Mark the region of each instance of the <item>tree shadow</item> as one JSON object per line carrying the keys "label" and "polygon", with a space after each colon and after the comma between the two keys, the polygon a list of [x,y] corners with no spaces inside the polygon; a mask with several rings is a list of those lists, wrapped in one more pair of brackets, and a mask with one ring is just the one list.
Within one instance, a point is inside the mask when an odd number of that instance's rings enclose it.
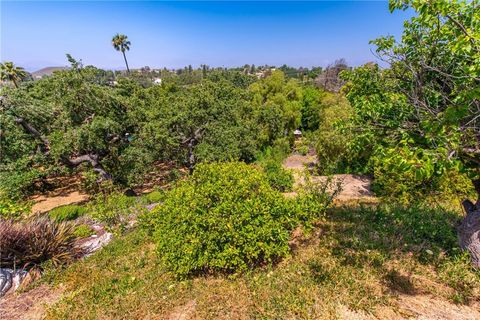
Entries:
{"label": "tree shadow", "polygon": [[383,278],[385,285],[392,291],[404,294],[414,295],[420,292],[415,286],[411,279],[408,275],[401,274],[398,270],[389,270]]}
{"label": "tree shadow", "polygon": [[[367,252],[371,250],[376,250],[389,257],[395,257],[402,253],[413,253],[419,262],[426,263],[436,262],[440,258],[459,254],[457,233],[456,228],[461,218],[457,213],[439,208],[431,208],[416,206],[407,208],[403,207],[381,205],[375,206],[352,208],[333,208],[328,215],[328,219],[333,222],[330,227],[330,234],[338,240],[338,244],[333,249],[334,253],[345,256],[345,249],[351,249],[356,252]],[[354,262],[347,258],[345,262]]]}
{"label": "tree shadow", "polygon": [[[368,279],[372,277],[393,293],[416,295],[430,290],[423,286],[423,277],[416,278],[410,273],[425,272],[429,286],[439,287],[449,286],[464,297],[463,301],[467,302],[472,297],[465,288],[477,285],[480,279],[471,280],[472,276],[476,277],[471,270],[466,270],[459,275],[457,270],[469,264],[464,263],[465,254],[459,248],[456,228],[461,218],[458,213],[442,209],[416,206],[407,208],[398,206],[377,205],[351,208],[343,207],[331,209],[322,228],[321,245],[332,256],[317,257],[311,267],[312,276],[321,283],[322,278],[335,279],[329,272],[338,275],[339,283],[358,282],[368,286]],[[429,276],[431,271],[435,272],[434,279]],[[446,274],[442,268],[451,268]],[[329,267],[329,263],[334,267]]]}

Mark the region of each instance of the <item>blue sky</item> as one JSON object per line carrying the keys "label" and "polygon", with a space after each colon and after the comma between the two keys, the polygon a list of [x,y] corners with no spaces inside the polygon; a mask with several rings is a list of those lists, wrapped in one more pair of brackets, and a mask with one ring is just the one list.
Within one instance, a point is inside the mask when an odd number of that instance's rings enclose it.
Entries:
{"label": "blue sky", "polygon": [[224,2],[96,1],[56,1],[52,2],[36,1],[1,1],[0,60],[14,62],[30,71],[49,66],[67,65],[65,54],[69,53],[88,64],[111,69],[123,68],[123,57],[111,47],[111,38],[117,32],[126,34],[132,43],[131,50],[126,54],[132,68],[145,66],[170,68],[204,64],[212,66],[238,66],[246,64],[265,65],[324,66],[343,56],[351,65],[358,65],[375,59],[368,41],[382,35],[400,36],[404,20],[412,13],[404,12],[389,13],[387,1],[243,2]]}

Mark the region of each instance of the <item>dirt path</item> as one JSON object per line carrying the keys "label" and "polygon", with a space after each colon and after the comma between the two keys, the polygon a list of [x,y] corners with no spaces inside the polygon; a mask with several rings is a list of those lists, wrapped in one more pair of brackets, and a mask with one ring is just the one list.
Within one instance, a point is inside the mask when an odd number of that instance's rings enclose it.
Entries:
{"label": "dirt path", "polygon": [[31,213],[43,213],[51,210],[54,208],[66,205],[80,203],[87,201],[89,198],[87,194],[76,191],[71,191],[63,193],[56,195],[37,195],[30,199],[34,201],[33,207],[32,205]]}
{"label": "dirt path", "polygon": [[[341,174],[337,174],[330,177],[331,181],[332,191],[338,184],[341,189],[335,200],[345,203],[353,201],[372,202],[378,201],[371,190],[371,178],[363,175]],[[315,166],[317,160],[315,155],[311,154],[303,156],[304,155],[293,154],[283,161],[283,167],[292,171],[295,179],[294,188],[297,188],[305,183],[303,176],[304,171]],[[325,182],[330,178],[326,176],[313,176],[311,178],[313,182]],[[285,194],[288,196],[296,196],[295,192]]]}

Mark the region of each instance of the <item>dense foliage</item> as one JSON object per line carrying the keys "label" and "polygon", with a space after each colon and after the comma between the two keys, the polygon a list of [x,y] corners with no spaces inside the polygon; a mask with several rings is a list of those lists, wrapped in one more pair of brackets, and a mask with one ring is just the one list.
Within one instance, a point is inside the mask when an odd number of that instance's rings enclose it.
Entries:
{"label": "dense foliage", "polygon": [[315,133],[314,143],[316,152],[319,160],[318,165],[319,172],[323,174],[330,174],[354,170],[354,164],[350,158],[348,145],[352,139],[352,134],[344,130],[340,130],[341,126],[349,122],[352,114],[352,109],[346,100],[343,96],[328,93],[321,100],[321,108],[319,111],[319,122],[318,129]]}
{"label": "dense foliage", "polygon": [[326,198],[316,198],[317,207],[298,205],[295,200],[288,199],[270,186],[264,173],[255,167],[239,162],[200,164],[189,179],[181,183],[166,194],[163,203],[144,217],[144,224],[154,230],[154,237],[157,242],[159,255],[170,270],[181,278],[192,273],[222,271],[226,272],[243,271],[252,266],[271,263],[288,254],[289,250],[288,242],[291,230],[305,219],[312,220],[321,216],[325,211],[328,202]]}
{"label": "dense foliage", "polygon": [[20,198],[37,190],[53,188],[48,178],[76,172],[83,172],[83,184],[88,192],[98,192],[98,182],[111,180],[115,185],[130,186],[140,183],[158,161],[174,161],[180,166],[187,166],[191,172],[198,162],[209,161],[242,160],[248,162],[254,161],[257,154],[279,139],[286,139],[293,144],[293,130],[300,126],[301,114],[305,112],[309,130],[317,125],[317,89],[312,87],[304,89],[296,80],[286,78],[281,71],[275,71],[268,77],[260,79],[236,70],[206,70],[198,75],[195,70],[188,70],[184,73],[194,75],[196,80],[191,81],[176,74],[165,76],[161,85],[144,85],[135,72],[127,76],[119,75],[115,81],[109,80],[112,74],[80,63],[70,56],[71,70],[57,71],[51,76],[32,82],[24,82],[17,88],[1,87],[1,127],[0,187],[9,198]]}
{"label": "dense foliage", "polygon": [[160,256],[174,273],[180,276],[184,276],[194,272],[222,270],[227,271],[245,270],[249,266],[265,262],[270,263],[288,253],[288,241],[289,235],[287,226],[294,210],[281,194],[272,189],[260,171],[245,164],[233,163],[202,165],[198,166],[191,178],[168,193],[162,205],[155,209],[152,218]]}
{"label": "dense foliage", "polygon": [[473,181],[478,180],[479,149],[480,79],[480,55],[479,12],[477,2],[415,1],[390,1],[391,10],[411,8],[418,13],[406,23],[400,43],[392,37],[383,37],[373,41],[378,57],[389,63],[389,68],[383,69],[373,63],[340,74],[347,82],[343,90],[354,111],[348,117],[348,112],[335,113],[327,120],[335,129],[327,130],[329,125],[320,127],[317,149],[323,171],[330,162],[334,171],[369,173],[375,177],[375,190],[380,195],[408,202],[431,196],[464,197],[471,194]]}
{"label": "dense foliage", "polygon": [[272,188],[282,192],[291,191],[294,180],[291,172],[283,168],[282,163],[289,154],[291,149],[287,139],[277,139],[273,145],[264,149],[264,151],[256,155],[256,163],[262,168],[266,175],[268,181]]}

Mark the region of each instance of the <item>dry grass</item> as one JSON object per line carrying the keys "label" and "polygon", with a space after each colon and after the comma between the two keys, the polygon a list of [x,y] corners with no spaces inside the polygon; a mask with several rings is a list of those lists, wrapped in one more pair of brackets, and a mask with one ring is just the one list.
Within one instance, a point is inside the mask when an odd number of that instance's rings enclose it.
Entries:
{"label": "dry grass", "polygon": [[[47,311],[47,319],[290,319],[323,319],[353,317],[367,320],[373,316],[395,318],[416,314],[407,301],[428,301],[416,313],[431,316],[437,311],[431,309],[437,302],[444,306],[441,316],[447,319],[452,315],[476,318],[477,314],[473,306],[477,306],[480,300],[480,274],[469,266],[468,257],[457,251],[454,236],[455,215],[443,212],[406,209],[336,209],[332,210],[325,222],[319,223],[309,234],[297,237],[293,254],[273,268],[254,270],[248,273],[225,276],[196,277],[185,281],[177,281],[159,265],[154,246],[146,234],[138,230],[119,239],[92,257],[72,265],[60,273],[44,278],[54,285],[63,284],[67,294]],[[433,229],[443,234],[432,234]],[[461,304],[457,308],[453,303]]]}

